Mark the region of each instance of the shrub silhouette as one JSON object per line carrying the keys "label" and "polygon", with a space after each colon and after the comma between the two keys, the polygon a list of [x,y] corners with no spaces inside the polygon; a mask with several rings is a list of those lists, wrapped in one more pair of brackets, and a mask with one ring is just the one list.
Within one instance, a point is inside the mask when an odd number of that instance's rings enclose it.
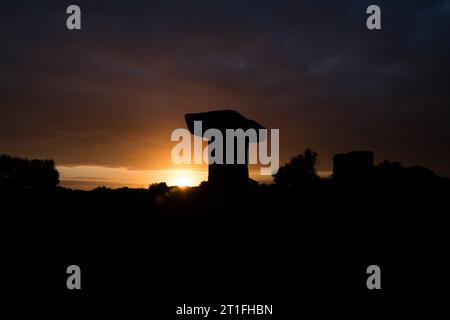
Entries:
{"label": "shrub silhouette", "polygon": [[285,186],[297,186],[309,183],[318,179],[318,176],[316,170],[316,166],[318,163],[318,153],[310,149],[305,149],[304,153],[296,156],[291,159],[290,162],[280,167],[277,173],[273,176],[275,184]]}
{"label": "shrub silhouette", "polygon": [[402,166],[398,161],[384,160],[375,167],[375,172],[377,180],[391,183],[411,185],[416,185],[425,186],[431,183],[434,183],[442,179],[431,170],[427,168],[421,166],[417,166],[406,167]]}
{"label": "shrub silhouette", "polygon": [[357,151],[353,151],[345,153],[340,153],[333,156],[333,172],[332,176],[334,180],[341,182],[349,183],[369,181],[373,173],[374,165],[374,154],[372,151],[362,150]]}
{"label": "shrub silhouette", "polygon": [[154,183],[149,186],[149,190],[150,192],[154,192],[156,194],[162,194],[166,193],[171,189],[167,186],[166,182],[163,182],[159,183]]}
{"label": "shrub silhouette", "polygon": [[6,155],[0,155],[0,186],[12,188],[24,188],[22,187],[47,189],[56,187],[59,182],[59,173],[55,168],[55,164],[53,160],[36,160],[38,159],[31,160],[11,157]]}

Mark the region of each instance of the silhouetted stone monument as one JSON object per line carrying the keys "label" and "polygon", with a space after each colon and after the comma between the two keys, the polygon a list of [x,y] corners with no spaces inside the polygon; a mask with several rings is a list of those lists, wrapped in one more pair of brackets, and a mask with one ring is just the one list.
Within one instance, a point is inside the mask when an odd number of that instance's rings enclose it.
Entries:
{"label": "silhouetted stone monument", "polygon": [[[237,164],[237,142],[235,138],[234,149],[234,164],[226,164],[226,129],[241,129],[245,131],[248,129],[255,129],[257,133],[259,129],[265,129],[262,125],[253,120],[248,119],[237,112],[232,110],[220,110],[201,113],[189,113],[185,115],[186,124],[190,132],[194,135],[194,121],[202,121],[202,136],[205,131],[209,129],[217,129],[222,133],[224,150],[223,153],[224,164],[209,164],[208,173],[208,183],[216,185],[230,186],[243,185],[253,181],[249,178],[248,165],[248,146],[249,142],[246,138],[245,147],[245,164]],[[261,137],[257,135],[258,141],[251,142],[258,142]]]}
{"label": "silhouetted stone monument", "polygon": [[339,180],[349,181],[362,180],[368,177],[372,173],[374,166],[374,156],[373,152],[369,151],[353,151],[353,152],[337,154],[333,157],[333,178]]}

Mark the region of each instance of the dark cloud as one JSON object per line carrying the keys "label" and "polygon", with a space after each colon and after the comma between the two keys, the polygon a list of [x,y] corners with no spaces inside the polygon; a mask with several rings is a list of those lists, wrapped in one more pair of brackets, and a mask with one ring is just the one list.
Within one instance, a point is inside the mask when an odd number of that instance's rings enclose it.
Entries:
{"label": "dark cloud", "polygon": [[370,32],[365,27],[366,9],[373,1],[170,1],[76,1],[82,9],[82,31],[70,32],[65,29],[65,9],[71,1],[3,1],[0,7],[2,49],[0,53],[0,151],[19,155],[53,157],[59,164],[90,164],[148,169],[166,167],[170,160],[170,131],[183,125],[183,114],[223,106],[231,106],[269,127],[280,128],[282,161],[309,146],[320,151],[322,169],[329,169],[332,153],[359,148],[373,149],[380,158],[390,157],[408,164],[424,164],[444,174],[450,174],[450,96],[448,88],[450,73],[450,4],[446,1],[376,1],[382,9],[382,31]]}

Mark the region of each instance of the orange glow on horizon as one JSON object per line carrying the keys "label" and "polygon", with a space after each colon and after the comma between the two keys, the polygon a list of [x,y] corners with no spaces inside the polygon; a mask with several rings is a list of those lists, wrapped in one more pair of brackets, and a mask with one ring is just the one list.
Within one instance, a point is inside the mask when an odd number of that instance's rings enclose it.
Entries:
{"label": "orange glow on horizon", "polygon": [[61,186],[75,189],[90,190],[100,186],[104,186],[114,188],[126,187],[135,188],[148,188],[150,184],[164,182],[171,186],[189,187],[199,185],[202,181],[206,181],[208,177],[208,172],[206,171],[166,169],[162,170],[132,170],[125,168],[111,168],[99,166],[76,166],[74,167],[61,166],[57,167],[60,174]]}
{"label": "orange glow on horizon", "polygon": [[202,181],[198,181],[198,177],[191,171],[177,170],[178,172],[167,183],[169,186],[190,187],[199,185]]}

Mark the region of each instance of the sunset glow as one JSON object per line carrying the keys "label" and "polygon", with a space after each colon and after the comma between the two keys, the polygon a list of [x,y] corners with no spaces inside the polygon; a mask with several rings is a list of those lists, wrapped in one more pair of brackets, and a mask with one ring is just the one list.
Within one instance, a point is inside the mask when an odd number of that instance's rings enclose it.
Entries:
{"label": "sunset glow", "polygon": [[208,175],[207,171],[185,170],[132,170],[125,168],[112,168],[97,166],[78,166],[72,167],[60,166],[58,169],[61,181],[60,185],[71,188],[76,189],[90,190],[100,186],[104,186],[112,188],[128,187],[133,188],[147,188],[154,183],[165,182],[170,186],[197,186],[203,181],[207,180]]}
{"label": "sunset glow", "polygon": [[199,185],[201,181],[199,181],[198,176],[195,172],[189,171],[181,171],[174,173],[174,176],[171,181],[169,179],[168,184],[171,185],[182,187],[193,186]]}
{"label": "sunset glow", "polygon": [[194,186],[193,178],[192,180],[191,177],[188,176],[183,174],[179,174],[181,175],[174,178],[173,185],[180,186],[178,187]]}

